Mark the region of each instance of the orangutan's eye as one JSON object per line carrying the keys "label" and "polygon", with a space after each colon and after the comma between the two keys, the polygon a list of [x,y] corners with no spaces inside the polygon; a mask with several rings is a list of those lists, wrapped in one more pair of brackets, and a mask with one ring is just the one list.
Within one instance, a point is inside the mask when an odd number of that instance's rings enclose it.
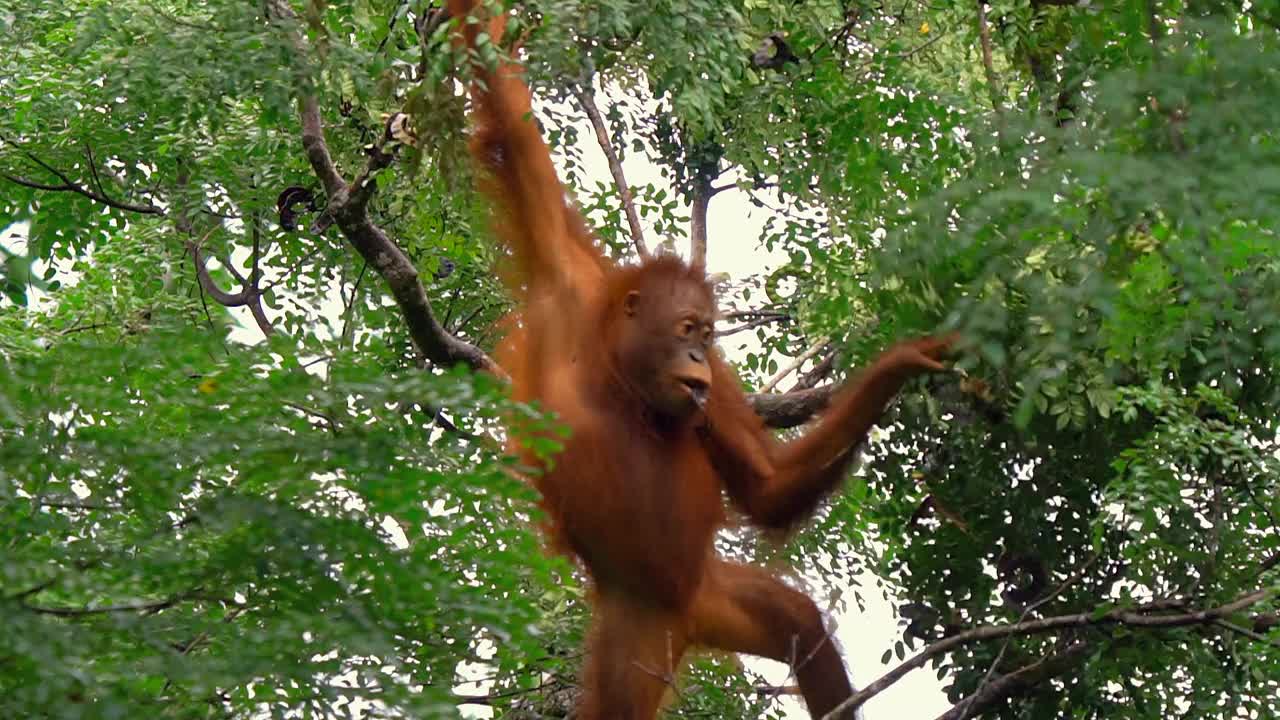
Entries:
{"label": "orangutan's eye", "polygon": [[678,328],[678,335],[682,338],[689,338],[697,328],[694,322],[686,319],[685,321],[681,322]]}

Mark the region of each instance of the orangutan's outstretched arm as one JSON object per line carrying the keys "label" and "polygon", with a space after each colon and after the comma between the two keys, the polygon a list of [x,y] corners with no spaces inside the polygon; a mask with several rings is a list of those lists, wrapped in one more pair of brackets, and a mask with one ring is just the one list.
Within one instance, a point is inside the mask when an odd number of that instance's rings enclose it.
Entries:
{"label": "orangutan's outstretched arm", "polygon": [[844,479],[855,452],[906,381],[921,373],[944,370],[941,360],[954,342],[954,337],[928,338],[902,343],[885,352],[840,391],[812,429],[790,442],[780,443],[773,438],[750,409],[728,367],[718,362],[708,409],[709,424],[703,435],[705,446],[733,501],[754,521],[766,527],[786,528],[808,517],[822,499]]}

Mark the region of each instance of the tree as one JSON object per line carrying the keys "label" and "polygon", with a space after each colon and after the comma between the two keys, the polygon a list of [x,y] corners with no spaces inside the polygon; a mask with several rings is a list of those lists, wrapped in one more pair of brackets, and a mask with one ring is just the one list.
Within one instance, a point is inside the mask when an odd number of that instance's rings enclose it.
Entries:
{"label": "tree", "polygon": [[[819,521],[782,545],[737,531],[723,541],[741,555],[806,558],[808,572],[860,603],[853,573],[871,570],[900,610],[901,641],[885,653],[883,675],[853,699],[860,704],[911,670],[931,664],[955,704],[943,717],[1270,717],[1280,714],[1280,504],[1276,426],[1280,353],[1280,145],[1273,108],[1280,106],[1280,16],[1272,4],[1182,0],[894,4],[814,2],[532,2],[514,7],[542,122],[575,194],[610,251],[624,258],[669,244],[696,255],[737,240],[718,234],[709,209],[744,198],[770,216],[759,242],[789,259],[761,276],[726,278],[723,338],[767,419],[785,433],[821,408],[832,384],[892,338],[952,325],[967,337],[963,377],[936,378],[904,395],[857,472]],[[0,249],[0,714],[9,717],[452,715],[466,705],[517,718],[561,713],[572,692],[583,592],[566,564],[540,553],[531,494],[494,439],[497,416],[519,412],[531,434],[555,420],[506,401],[488,354],[506,305],[463,153],[463,107],[444,15],[431,2],[34,2],[0,5]],[[755,687],[730,660],[702,661],[680,689],[673,714],[736,717],[776,714],[787,687]],[[657,167],[661,178],[629,185],[623,163]],[[585,152],[602,152],[611,183],[590,176]],[[454,689],[480,673],[491,679],[483,694]]]}

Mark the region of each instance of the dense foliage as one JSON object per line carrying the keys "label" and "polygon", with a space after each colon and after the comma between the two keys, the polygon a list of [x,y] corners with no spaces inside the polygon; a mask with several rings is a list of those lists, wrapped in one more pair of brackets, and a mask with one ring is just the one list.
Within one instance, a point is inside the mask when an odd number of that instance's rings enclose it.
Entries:
{"label": "dense foliage", "polygon": [[[1280,4],[1244,0],[993,0],[989,4],[744,0],[531,2],[513,4],[543,123],[577,199],[619,258],[641,246],[769,248],[787,260],[759,275],[725,278],[726,331],[722,341],[754,388],[807,352],[783,390],[827,387],[893,339],[949,325],[964,332],[963,379],[935,378],[906,392],[859,470],[818,521],[782,546],[734,531],[724,545],[741,556],[785,555],[848,602],[861,602],[854,574],[871,570],[901,611],[901,641],[884,655],[890,665],[921,649],[955,704],[946,717],[1280,717],[1280,471],[1275,418],[1280,399]],[[513,413],[542,428],[537,408],[513,408],[484,368],[506,305],[463,151],[464,108],[443,17],[429,1],[0,0],[0,666],[0,716],[42,718],[332,716],[453,717],[461,704],[516,718],[562,713],[578,660],[583,590],[566,564],[540,553],[532,495],[501,450],[494,418]],[[723,657],[701,663],[671,708],[676,715],[756,718],[782,709]],[[745,200],[769,217],[759,238],[735,238],[707,223],[707,208]],[[601,143],[610,155],[661,174],[629,186],[591,166]]]}

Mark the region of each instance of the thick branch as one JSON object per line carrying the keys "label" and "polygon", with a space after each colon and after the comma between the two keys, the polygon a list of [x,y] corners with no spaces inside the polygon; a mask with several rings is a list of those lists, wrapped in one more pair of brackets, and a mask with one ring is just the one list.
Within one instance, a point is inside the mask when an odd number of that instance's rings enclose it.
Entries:
{"label": "thick branch", "polygon": [[250,289],[246,286],[241,288],[238,292],[230,293],[219,288],[211,276],[207,266],[207,262],[201,251],[199,243],[189,242],[188,247],[192,254],[194,263],[201,288],[217,302],[225,307],[240,307],[249,304],[252,299]]}
{"label": "thick branch", "polygon": [[792,389],[793,391],[810,389],[829,377],[834,368],[834,363],[837,356],[837,351],[833,349],[828,351],[820,362],[798,379]]}
{"label": "thick branch", "polygon": [[437,365],[449,366],[462,362],[475,369],[488,371],[499,376],[506,375],[495,362],[478,348],[451,335],[440,325],[433,313],[430,302],[416,268],[408,258],[369,217],[366,211],[350,214],[344,207],[335,216],[338,225],[346,238],[365,260],[387,283],[405,319],[413,342],[424,356]]}
{"label": "thick branch", "polygon": [[1019,623],[978,627],[952,636],[931,644],[918,654],[895,668],[850,697],[825,717],[834,720],[859,707],[895,683],[910,672],[923,666],[931,659],[967,644],[1011,636],[1044,633],[1070,628],[1111,625],[1150,628],[1169,628],[1209,624],[1271,598],[1277,591],[1271,588],[1264,588],[1241,596],[1231,602],[1214,608],[1173,614],[1147,614],[1157,611],[1160,605],[1153,604],[1132,609],[1120,608],[1102,614],[1086,613],[1049,617]]}
{"label": "thick branch", "polygon": [[799,426],[827,407],[836,389],[836,385],[827,385],[821,387],[782,394],[757,393],[748,396],[748,400],[755,412],[762,417],[768,427],[783,429]]}
{"label": "thick branch", "polygon": [[618,191],[628,223],[633,243],[639,256],[645,259],[649,254],[644,238],[643,232],[630,188],[625,176],[620,158],[610,139],[604,120],[595,103],[589,77],[580,86],[574,89],[575,96],[591,123],[599,145],[606,159],[616,187]]}
{"label": "thick branch", "polygon": [[302,142],[304,150],[315,174],[321,182],[331,205],[337,196],[346,193],[346,184],[338,171],[337,167],[330,154],[323,135],[323,128],[317,99],[313,94],[308,93],[299,99],[299,110],[302,127]]}

